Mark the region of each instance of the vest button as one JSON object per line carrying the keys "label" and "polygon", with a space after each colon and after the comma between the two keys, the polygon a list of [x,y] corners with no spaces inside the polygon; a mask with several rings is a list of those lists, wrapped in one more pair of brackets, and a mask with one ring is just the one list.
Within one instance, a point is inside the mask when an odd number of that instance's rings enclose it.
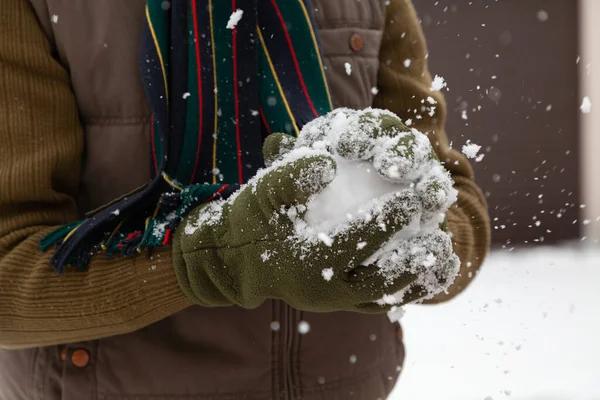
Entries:
{"label": "vest button", "polygon": [[71,357],[71,362],[76,366],[80,368],[87,366],[90,360],[90,356],[88,351],[84,349],[79,349],[74,351]]}
{"label": "vest button", "polygon": [[66,361],[67,360],[68,350],[66,347],[64,348],[62,348],[60,352],[60,358],[62,361]]}
{"label": "vest button", "polygon": [[350,47],[354,52],[358,52],[363,49],[364,45],[364,40],[363,36],[357,33],[354,33],[350,38]]}

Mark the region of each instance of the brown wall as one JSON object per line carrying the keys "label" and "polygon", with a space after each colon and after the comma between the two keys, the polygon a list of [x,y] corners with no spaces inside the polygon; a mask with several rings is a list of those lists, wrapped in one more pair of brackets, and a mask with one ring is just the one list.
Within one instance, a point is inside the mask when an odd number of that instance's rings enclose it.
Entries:
{"label": "brown wall", "polygon": [[[431,71],[446,78],[450,91],[445,93],[449,107],[448,134],[458,149],[468,138],[483,147],[485,158],[475,165],[478,182],[488,196],[494,226],[494,243],[516,245],[541,241],[549,243],[579,237],[579,223],[572,224],[579,216],[579,136],[578,123],[580,99],[578,89],[578,28],[577,1],[555,0],[509,0],[489,1],[457,0],[413,0],[420,15],[429,45]],[[548,19],[543,22],[537,17],[540,10],[547,12]],[[467,110],[467,121],[461,118],[463,108]],[[534,217],[541,222],[536,227]]]}

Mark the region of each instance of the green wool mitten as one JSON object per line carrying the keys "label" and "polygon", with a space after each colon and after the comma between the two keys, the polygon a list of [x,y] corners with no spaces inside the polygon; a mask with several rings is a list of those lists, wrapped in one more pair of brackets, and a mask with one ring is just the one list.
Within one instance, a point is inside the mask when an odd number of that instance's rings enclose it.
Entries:
{"label": "green wool mitten", "polygon": [[[408,286],[417,277],[409,273],[396,275],[392,277],[382,275],[379,268],[361,266],[362,262],[375,253],[395,232],[399,231],[422,213],[420,201],[413,191],[405,190],[384,196],[370,203],[369,217],[358,217],[326,233],[312,231],[302,218],[309,200],[327,186],[335,177],[336,163],[330,154],[322,150],[295,149],[262,171],[229,200],[210,203],[197,209],[185,219],[175,237],[173,253],[177,277],[184,291],[195,303],[205,306],[219,306],[236,305],[247,308],[257,307],[267,299],[281,299],[297,309],[309,311],[334,311],[385,312],[390,306],[376,303],[386,294],[394,293]],[[280,148],[289,144],[284,137],[270,140],[265,146],[265,152],[278,153]]]}

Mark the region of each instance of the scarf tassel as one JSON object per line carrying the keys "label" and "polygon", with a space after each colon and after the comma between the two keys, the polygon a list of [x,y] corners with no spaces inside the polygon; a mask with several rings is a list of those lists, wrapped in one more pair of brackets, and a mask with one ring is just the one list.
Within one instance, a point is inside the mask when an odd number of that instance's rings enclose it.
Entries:
{"label": "scarf tassel", "polygon": [[[61,227],[46,235],[40,242],[40,247],[43,252],[56,244],[57,248],[51,261],[57,273],[62,274],[66,265],[85,271],[93,255],[104,252],[109,258],[117,254],[124,256],[129,256],[143,253],[146,249],[146,256],[150,257],[153,249],[170,244],[176,229],[187,213],[196,207],[208,202],[227,197],[240,187],[236,184],[196,184],[184,187],[163,172],[163,178],[173,190],[161,194],[152,215],[145,218],[142,229],[134,229],[135,224],[130,217],[116,218],[109,222],[116,226],[111,230],[106,229],[109,224],[102,228],[103,233],[99,244],[85,245],[94,238],[87,236],[85,242],[77,243],[76,232],[80,229],[93,228],[94,219],[90,218],[72,223]],[[108,209],[112,215],[119,214],[116,210]],[[81,247],[92,250],[78,251]]]}

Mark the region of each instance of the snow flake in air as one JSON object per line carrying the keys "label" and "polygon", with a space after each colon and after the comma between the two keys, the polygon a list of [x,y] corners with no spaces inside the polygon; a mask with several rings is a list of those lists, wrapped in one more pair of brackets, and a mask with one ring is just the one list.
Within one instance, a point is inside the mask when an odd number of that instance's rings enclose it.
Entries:
{"label": "snow flake in air", "polygon": [[469,139],[464,146],[463,144],[462,151],[462,152],[466,157],[470,158],[474,158],[477,157],[477,154],[481,148],[482,147],[470,141]]}
{"label": "snow flake in air", "polygon": [[226,28],[229,29],[234,29],[237,25],[238,23],[241,19],[243,15],[243,11],[242,9],[238,9],[232,13],[227,24]]}
{"label": "snow flake in air", "polygon": [[444,78],[438,75],[435,75],[430,90],[435,91],[439,91],[446,87],[447,87],[447,83],[446,83]]}
{"label": "snow flake in air", "polygon": [[592,104],[589,98],[587,96],[583,98],[582,104],[580,108],[582,112],[582,113],[586,114],[590,113],[592,108]]}
{"label": "snow flake in air", "polygon": [[347,75],[351,75],[352,71],[352,67],[350,63],[347,62],[343,65],[345,66],[345,70]]}
{"label": "snow flake in air", "polygon": [[303,335],[304,335],[310,332],[310,325],[308,322],[304,321],[300,321],[297,327],[299,333]]}

